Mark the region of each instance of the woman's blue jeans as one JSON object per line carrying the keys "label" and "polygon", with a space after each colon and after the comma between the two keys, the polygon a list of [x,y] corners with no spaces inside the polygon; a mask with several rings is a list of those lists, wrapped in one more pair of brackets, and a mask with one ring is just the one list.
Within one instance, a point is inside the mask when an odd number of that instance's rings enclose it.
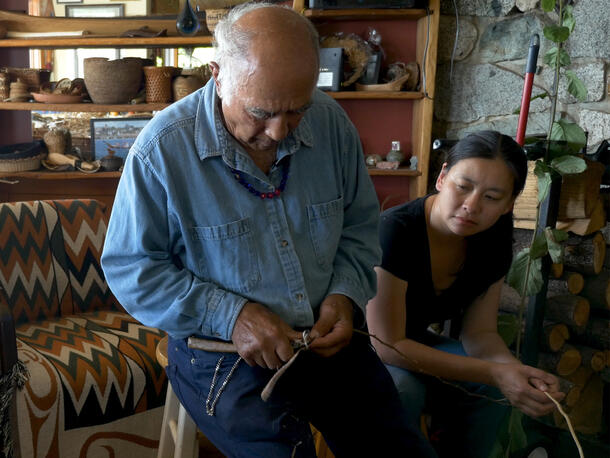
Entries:
{"label": "woman's blue jeans", "polygon": [[[460,382],[453,382],[449,385],[433,377],[413,373],[395,366],[386,365],[395,383],[405,412],[412,428],[420,429],[420,420],[422,413],[431,414],[432,426],[430,430],[431,442],[440,457],[465,458],[487,458],[492,450],[498,429],[509,410],[509,406],[493,402],[487,399],[469,395],[454,385],[462,387],[466,391],[498,400],[504,397],[497,388],[480,384]],[[422,343],[449,353],[466,356],[462,344],[458,341],[430,333]]]}

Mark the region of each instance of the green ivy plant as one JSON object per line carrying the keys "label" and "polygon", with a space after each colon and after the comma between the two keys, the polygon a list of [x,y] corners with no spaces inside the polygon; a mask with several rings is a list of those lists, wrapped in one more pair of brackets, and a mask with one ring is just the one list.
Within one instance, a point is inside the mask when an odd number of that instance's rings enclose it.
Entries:
{"label": "green ivy plant", "polygon": [[[554,69],[554,77],[551,92],[546,91],[531,98],[549,98],[551,101],[549,128],[541,157],[536,159],[534,171],[538,186],[536,220],[534,227],[538,227],[540,219],[540,204],[548,197],[552,182],[566,175],[582,173],[586,168],[586,162],[576,154],[586,145],[586,134],[580,126],[564,118],[557,119],[557,105],[559,81],[561,77],[565,78],[568,92],[580,101],[584,101],[587,96],[586,87],[573,71],[567,69],[571,64],[571,59],[564,47],[575,27],[573,9],[568,0],[541,0],[540,7],[554,22],[543,28],[543,36],[554,44],[543,57],[543,62]],[[542,272],[542,259],[548,255],[554,263],[561,263],[563,259],[563,250],[561,244],[567,237],[567,233],[547,226],[543,231],[534,231],[530,245],[521,250],[514,258],[507,276],[507,283],[521,294],[521,299],[518,318],[511,315],[501,315],[498,324],[499,332],[507,341],[516,340],[516,357],[520,358],[524,304],[527,297],[535,295],[540,291],[544,283]],[[528,445],[527,437],[522,424],[523,414],[513,407],[500,432],[491,457],[509,457],[513,453],[524,450]]]}

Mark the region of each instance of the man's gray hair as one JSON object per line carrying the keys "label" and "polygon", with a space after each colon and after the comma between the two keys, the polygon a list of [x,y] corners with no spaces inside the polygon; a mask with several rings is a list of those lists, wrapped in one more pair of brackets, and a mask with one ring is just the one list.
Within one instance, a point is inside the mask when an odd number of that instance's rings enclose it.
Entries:
{"label": "man's gray hair", "polygon": [[319,38],[317,30],[311,22],[289,7],[265,2],[248,2],[232,8],[227,16],[217,23],[214,33],[215,60],[218,64],[220,69],[219,79],[220,85],[220,97],[229,105],[235,89],[249,67],[248,59],[249,45],[252,38],[252,33],[235,26],[236,22],[247,13],[262,8],[280,8],[290,11],[305,24],[310,36],[310,43],[317,57],[319,54]]}

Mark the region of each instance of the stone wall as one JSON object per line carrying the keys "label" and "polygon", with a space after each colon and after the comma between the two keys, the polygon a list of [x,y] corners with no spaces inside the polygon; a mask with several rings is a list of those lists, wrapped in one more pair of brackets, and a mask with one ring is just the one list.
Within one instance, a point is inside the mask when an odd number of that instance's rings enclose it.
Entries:
{"label": "stone wall", "polygon": [[[523,87],[523,74],[531,36],[536,32],[540,35],[541,45],[532,95],[542,92],[542,88],[550,90],[554,71],[543,63],[544,53],[554,45],[543,37],[542,27],[551,21],[539,6],[539,0],[455,0],[458,13],[459,34],[456,45],[456,20],[453,0],[441,0],[441,11],[433,136],[437,138],[460,138],[472,130],[494,129],[515,137],[518,118],[515,112],[520,106]],[[610,79],[607,74],[610,63],[610,27],[609,0],[573,0],[576,28],[570,37],[566,48],[572,60],[571,69],[578,75],[588,89],[588,98],[580,103],[568,93],[564,85],[560,85],[557,113],[580,125],[588,134],[588,152],[592,153],[603,139],[610,139]],[[548,132],[550,102],[546,99],[537,99],[531,103],[527,129],[527,135]]]}

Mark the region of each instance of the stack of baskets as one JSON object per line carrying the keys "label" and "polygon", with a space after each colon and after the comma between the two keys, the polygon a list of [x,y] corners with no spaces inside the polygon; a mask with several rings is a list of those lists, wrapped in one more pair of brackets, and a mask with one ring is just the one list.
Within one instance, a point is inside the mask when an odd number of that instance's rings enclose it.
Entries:
{"label": "stack of baskets", "polygon": [[40,169],[41,161],[47,154],[46,149],[43,142],[39,140],[29,143],[25,143],[1,146],[0,149],[0,172],[20,172]]}
{"label": "stack of baskets", "polygon": [[8,74],[10,82],[15,82],[19,80],[27,85],[27,92],[40,92],[40,87],[44,84],[49,83],[51,73],[49,70],[28,68],[10,67],[5,67],[0,70],[4,73]]}

